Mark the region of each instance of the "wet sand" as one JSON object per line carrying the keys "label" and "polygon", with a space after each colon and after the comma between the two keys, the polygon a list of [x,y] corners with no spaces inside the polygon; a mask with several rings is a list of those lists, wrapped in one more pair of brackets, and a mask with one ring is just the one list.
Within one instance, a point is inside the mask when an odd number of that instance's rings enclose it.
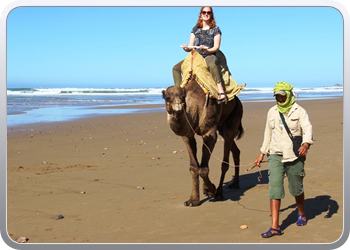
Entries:
{"label": "wet sand", "polygon": [[[243,102],[244,108],[243,126],[246,134],[237,144],[241,151],[241,188],[236,191],[228,188],[235,170],[230,169],[226,175],[223,201],[214,201],[201,194],[202,205],[195,207],[186,207],[182,204],[189,198],[191,190],[191,180],[188,155],[182,139],[174,134],[167,125],[165,109],[155,112],[94,117],[67,122],[26,125],[8,128],[7,157],[7,229],[10,238],[14,240],[21,236],[28,237],[28,243],[331,243],[341,238],[343,227],[343,98],[325,100],[298,100],[297,102],[307,110],[313,127],[315,142],[307,155],[305,185],[307,226],[299,228],[295,225],[297,214],[294,198],[286,191],[286,196],[282,201],[280,222],[285,233],[282,237],[261,238],[260,234],[270,227],[267,169],[267,163],[263,164],[261,170],[263,178],[258,183],[258,167],[245,173],[259,154],[259,149],[263,139],[266,115],[273,102]],[[213,156],[210,162],[210,177],[215,186],[219,184],[220,162]],[[223,142],[220,136],[213,153],[221,159],[223,148]],[[64,215],[64,219],[55,219],[58,214]],[[198,149],[202,147],[197,135]],[[241,229],[240,225],[247,225],[247,229]]]}

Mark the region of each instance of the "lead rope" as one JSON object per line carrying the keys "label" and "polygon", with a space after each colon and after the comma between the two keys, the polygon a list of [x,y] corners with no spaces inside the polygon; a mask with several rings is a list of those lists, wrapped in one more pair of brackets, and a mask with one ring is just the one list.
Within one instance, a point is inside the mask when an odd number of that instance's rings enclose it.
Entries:
{"label": "lead rope", "polygon": [[194,51],[196,50],[192,49],[191,54],[192,55],[191,58],[191,69],[190,74],[193,75],[193,59]]}
{"label": "lead rope", "polygon": [[[233,166],[236,167],[236,165],[231,164],[228,162],[224,161],[220,159],[214,154],[212,154],[211,150],[209,148],[204,142],[201,137],[200,140],[203,144],[208,150],[210,154],[211,155],[219,161],[223,163],[225,163],[229,165],[229,166]],[[185,117],[191,129],[195,136],[196,133],[192,126],[191,125],[187,117],[186,112],[184,106],[184,104],[182,104],[183,109]],[[260,182],[262,177],[261,169],[259,167],[259,173],[258,182]],[[246,172],[252,170],[257,165],[253,165],[252,167],[246,170]],[[238,167],[245,166],[249,166],[255,163],[253,162],[245,165],[241,165]],[[261,162],[265,162],[267,161],[263,161]]]}

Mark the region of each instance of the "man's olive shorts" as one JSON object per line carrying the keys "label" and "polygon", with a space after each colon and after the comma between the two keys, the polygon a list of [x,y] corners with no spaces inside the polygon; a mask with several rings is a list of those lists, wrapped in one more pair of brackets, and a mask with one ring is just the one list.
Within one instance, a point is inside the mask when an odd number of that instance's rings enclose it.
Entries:
{"label": "man's olive shorts", "polygon": [[300,195],[304,192],[303,183],[303,179],[305,175],[304,167],[305,157],[300,157],[296,160],[292,162],[288,162],[282,163],[282,155],[269,155],[268,159],[269,165],[268,169],[269,185],[269,195],[270,199],[280,199],[284,198],[285,194],[284,187],[284,176],[288,176],[289,190],[292,196],[296,197]]}

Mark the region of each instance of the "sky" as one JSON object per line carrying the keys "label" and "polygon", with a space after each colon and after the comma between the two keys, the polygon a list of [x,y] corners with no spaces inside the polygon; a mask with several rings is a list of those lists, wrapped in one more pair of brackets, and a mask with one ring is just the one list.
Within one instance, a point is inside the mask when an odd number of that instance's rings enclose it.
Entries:
{"label": "sky", "polygon": [[[188,55],[179,46],[189,42],[190,33],[198,18],[200,7],[18,7],[10,12],[7,19],[7,88],[29,87],[62,88],[66,87],[79,88],[119,88],[166,87],[173,84],[172,67]],[[216,21],[222,32],[221,49],[226,56],[230,71],[234,79],[240,84],[247,83],[247,87],[270,87],[279,81],[286,81],[296,87],[320,87],[343,83],[343,21],[341,13],[333,7],[213,7]]]}

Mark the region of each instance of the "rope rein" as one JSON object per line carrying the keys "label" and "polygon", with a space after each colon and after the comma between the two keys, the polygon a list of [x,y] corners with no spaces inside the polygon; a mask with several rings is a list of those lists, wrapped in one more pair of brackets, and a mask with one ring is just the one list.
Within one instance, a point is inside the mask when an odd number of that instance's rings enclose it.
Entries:
{"label": "rope rein", "polygon": [[194,51],[196,50],[192,50],[191,53],[191,74],[190,72],[191,76],[193,72],[193,59]]}
{"label": "rope rein", "polygon": [[[229,165],[230,166],[234,167],[249,166],[255,163],[253,162],[252,162],[248,164],[242,165],[237,166],[228,162],[224,161],[219,158],[214,154],[213,154],[209,148],[202,139],[201,137],[200,140],[203,144],[208,150],[211,156],[212,156],[218,160],[219,161],[223,163],[225,163]],[[182,104],[183,109],[185,117],[191,129],[195,136],[196,133],[192,126],[191,125],[186,114],[185,107],[184,109],[184,104]],[[261,171],[259,167],[259,173],[258,182],[262,181],[260,179],[263,177]],[[252,170],[257,165],[253,165],[252,167],[246,170],[246,172]],[[267,161],[263,161],[261,162],[265,162]]]}

